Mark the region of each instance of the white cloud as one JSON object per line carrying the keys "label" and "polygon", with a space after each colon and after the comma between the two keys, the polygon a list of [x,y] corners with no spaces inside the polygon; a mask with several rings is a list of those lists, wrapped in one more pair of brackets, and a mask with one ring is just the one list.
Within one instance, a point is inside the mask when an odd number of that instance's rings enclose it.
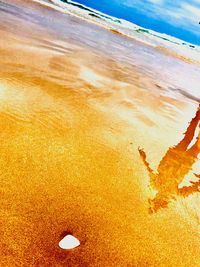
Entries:
{"label": "white cloud", "polygon": [[162,0],[149,0],[147,1],[153,4],[159,4],[159,5],[163,4],[164,1]]}
{"label": "white cloud", "polygon": [[180,27],[184,27],[184,29],[189,31],[200,37],[200,27],[199,23],[200,19],[200,0],[173,0],[175,1],[167,0],[146,0],[142,1],[138,0],[124,0],[124,4],[130,7],[136,8],[141,11],[145,14],[149,16],[157,19],[162,20],[170,24]]}
{"label": "white cloud", "polygon": [[187,17],[189,13],[190,14],[192,15],[191,18],[191,19],[194,18],[200,19],[200,7],[197,7],[187,3],[183,3],[182,6],[182,7],[187,13]]}

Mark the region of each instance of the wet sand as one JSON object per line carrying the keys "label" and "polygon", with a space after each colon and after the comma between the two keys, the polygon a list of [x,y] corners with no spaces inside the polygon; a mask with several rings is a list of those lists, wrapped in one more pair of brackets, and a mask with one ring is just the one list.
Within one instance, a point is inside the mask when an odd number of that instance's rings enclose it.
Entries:
{"label": "wet sand", "polygon": [[[177,196],[164,208],[153,214],[149,213],[148,199],[155,195],[155,191],[149,185],[149,177],[138,151],[138,147],[143,147],[154,170],[169,148],[179,143],[198,107],[198,102],[181,93],[189,83],[198,91],[197,67],[165,55],[158,51],[75,18],[31,2],[14,0],[0,2],[0,132],[1,138],[0,151],[1,199],[0,219],[1,223],[1,266],[172,266],[199,266],[200,242],[199,230],[200,218],[199,208],[200,202],[199,192],[184,198]],[[80,241],[81,246],[71,251],[65,251],[59,248],[58,243],[65,232],[73,233]],[[185,177],[185,182],[196,179],[195,173],[200,174],[200,167],[198,159]]]}

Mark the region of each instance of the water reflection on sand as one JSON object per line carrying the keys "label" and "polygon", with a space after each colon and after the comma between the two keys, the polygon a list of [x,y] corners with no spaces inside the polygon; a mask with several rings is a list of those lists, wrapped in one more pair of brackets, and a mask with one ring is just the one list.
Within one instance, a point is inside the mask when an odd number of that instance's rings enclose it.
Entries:
{"label": "water reflection on sand", "polygon": [[[16,262],[24,266],[82,266],[199,266],[200,241],[198,236],[200,199],[197,192],[186,199],[179,198],[155,215],[148,215],[148,201],[155,193],[149,187],[148,175],[139,156],[138,146],[143,146],[154,170],[158,166],[160,160],[169,148],[180,141],[188,123],[195,114],[200,96],[198,91],[199,77],[199,67],[187,64],[179,60],[167,56],[151,48],[77,19],[30,2],[20,1],[2,1],[0,7],[0,132],[1,136],[0,153],[1,195],[2,266],[16,266]],[[67,254],[59,249],[58,245],[62,232],[70,232],[80,240],[81,246]],[[188,175],[185,182],[196,179],[195,173],[200,174],[199,160]]]}

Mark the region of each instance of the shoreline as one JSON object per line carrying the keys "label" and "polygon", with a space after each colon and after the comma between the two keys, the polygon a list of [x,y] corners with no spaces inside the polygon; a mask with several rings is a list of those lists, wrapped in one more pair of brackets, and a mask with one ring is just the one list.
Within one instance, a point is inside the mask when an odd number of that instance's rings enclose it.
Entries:
{"label": "shoreline", "polygon": [[[58,0],[46,0],[48,1],[40,0],[34,0],[32,1],[53,9],[58,11],[84,20],[95,25],[105,29],[111,32],[134,40],[146,45],[150,46],[160,51],[165,54],[169,55],[186,63],[195,65],[200,66],[200,47],[195,44],[195,48],[192,48],[193,45],[184,41],[171,36],[150,30],[142,27],[133,23],[119,19],[121,21],[128,24],[127,29],[125,25],[116,25],[103,20],[99,21],[97,16],[90,16],[89,17],[90,13],[86,14],[83,10],[77,8],[66,3],[61,2]],[[104,14],[95,9],[95,15],[98,11],[100,14]],[[111,17],[105,13],[104,15]],[[113,17],[116,21],[117,18]],[[88,8],[92,10],[94,9]]]}

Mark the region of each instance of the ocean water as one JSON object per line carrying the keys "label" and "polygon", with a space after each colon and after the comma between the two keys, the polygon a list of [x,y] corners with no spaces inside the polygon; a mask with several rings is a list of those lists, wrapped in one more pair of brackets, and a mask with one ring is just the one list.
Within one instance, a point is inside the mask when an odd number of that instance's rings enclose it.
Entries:
{"label": "ocean water", "polygon": [[[115,17],[124,19],[146,28],[151,29],[158,32],[165,33],[171,36],[199,45],[199,38],[189,31],[184,28],[177,27],[171,24],[159,17],[159,13],[156,18],[151,16],[146,12],[145,7],[143,10],[142,8],[138,9],[137,6],[132,6],[132,7],[124,5],[124,3],[119,1],[108,2],[107,0],[100,1],[86,0],[78,0],[77,2],[84,5]],[[62,2],[68,2],[63,0]],[[145,0],[143,4],[145,6]],[[196,21],[198,27],[198,20],[197,22]]]}

